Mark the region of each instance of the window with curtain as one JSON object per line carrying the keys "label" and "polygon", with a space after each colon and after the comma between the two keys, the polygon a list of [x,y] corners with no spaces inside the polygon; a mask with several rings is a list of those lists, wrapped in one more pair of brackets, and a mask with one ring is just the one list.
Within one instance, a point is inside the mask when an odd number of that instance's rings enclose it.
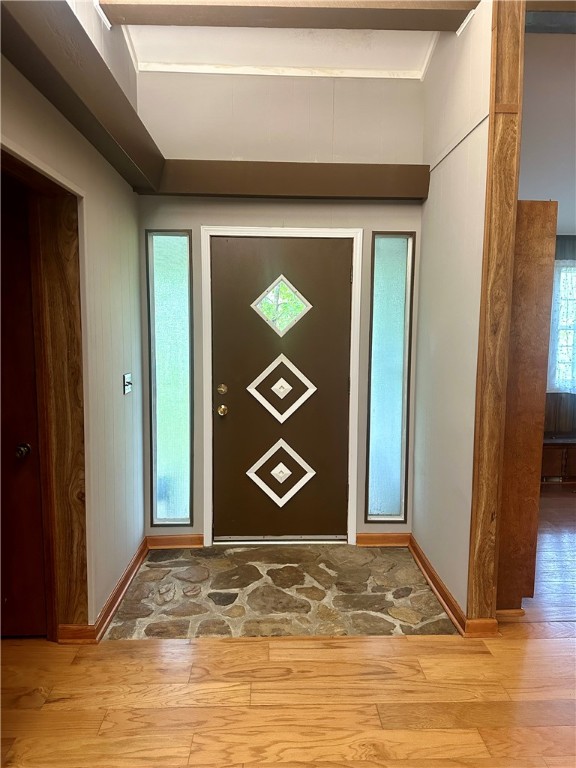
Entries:
{"label": "window with curtain", "polygon": [[548,370],[548,392],[576,394],[576,260],[557,260],[555,263]]}

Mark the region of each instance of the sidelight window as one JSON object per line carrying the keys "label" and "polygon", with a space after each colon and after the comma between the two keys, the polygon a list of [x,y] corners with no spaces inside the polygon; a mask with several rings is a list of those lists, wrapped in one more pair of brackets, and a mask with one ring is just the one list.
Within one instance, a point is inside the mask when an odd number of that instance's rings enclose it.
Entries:
{"label": "sidelight window", "polygon": [[191,312],[190,289],[190,235],[186,232],[149,232],[148,237],[148,283],[150,346],[151,455],[152,523],[158,525],[187,525],[191,523],[191,471],[192,421]]}
{"label": "sidelight window", "polygon": [[410,354],[409,350],[412,295],[413,235],[375,234],[373,244],[371,330],[367,497],[367,522],[404,522],[406,518],[406,487],[408,440],[408,405]]}

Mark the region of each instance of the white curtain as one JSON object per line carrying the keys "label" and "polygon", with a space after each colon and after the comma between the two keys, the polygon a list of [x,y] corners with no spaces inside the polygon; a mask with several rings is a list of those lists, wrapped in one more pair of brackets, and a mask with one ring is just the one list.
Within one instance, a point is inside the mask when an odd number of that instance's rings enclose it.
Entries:
{"label": "white curtain", "polygon": [[548,368],[548,392],[555,392],[576,393],[576,260],[556,260],[554,271],[554,282],[552,306],[550,342]]}

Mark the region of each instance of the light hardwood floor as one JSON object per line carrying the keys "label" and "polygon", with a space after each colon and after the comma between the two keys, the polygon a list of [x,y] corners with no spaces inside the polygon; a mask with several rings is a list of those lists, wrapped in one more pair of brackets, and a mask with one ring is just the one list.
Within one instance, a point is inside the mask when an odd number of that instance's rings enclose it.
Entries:
{"label": "light hardwood floor", "polygon": [[3,685],[2,745],[4,765],[61,768],[149,768],[197,766],[280,768],[393,768],[573,768],[576,764],[574,682],[575,623],[568,622],[504,624],[502,638],[482,641],[457,637],[339,638],[286,638],[111,641],[95,646],[59,646],[39,640],[2,642]]}
{"label": "light hardwood floor", "polygon": [[576,768],[576,614],[573,607],[576,562],[574,498],[564,489],[544,490],[535,599],[527,602],[524,619],[500,624],[501,637],[484,641],[454,637],[286,638],[108,641],[96,646],[60,646],[37,640],[2,642],[2,764],[32,768],[181,768],[185,766],[229,768],[305,768]]}
{"label": "light hardwood floor", "polygon": [[515,620],[529,623],[540,622],[576,621],[576,483],[555,484],[551,483],[541,486],[539,525],[534,598],[524,598],[522,605],[525,611],[525,615]]}
{"label": "light hardwood floor", "polygon": [[550,484],[542,486],[541,494],[536,573],[535,597],[526,599],[522,602],[526,612],[527,620],[565,620],[576,621],[576,483],[557,485]]}

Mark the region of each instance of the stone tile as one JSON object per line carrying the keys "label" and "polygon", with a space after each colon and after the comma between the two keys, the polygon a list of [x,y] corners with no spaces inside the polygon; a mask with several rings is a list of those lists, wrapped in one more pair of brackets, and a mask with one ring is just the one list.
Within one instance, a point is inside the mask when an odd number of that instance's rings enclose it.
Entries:
{"label": "stone tile", "polygon": [[186,637],[206,635],[227,636],[324,635],[457,634],[406,548],[359,548],[339,544],[326,545],[231,547],[153,551],[138,572],[108,630],[107,638]]}
{"label": "stone tile", "polygon": [[206,619],[200,623],[196,630],[195,635],[196,637],[208,635],[209,636],[231,636],[232,632],[229,624],[224,619]]}
{"label": "stone tile", "polygon": [[238,593],[209,592],[207,597],[218,606],[226,606],[230,605],[236,601],[238,597]]}
{"label": "stone tile", "polygon": [[373,572],[372,577],[377,585],[384,586],[389,588],[400,587],[410,585],[427,584],[424,576],[415,563],[409,564],[398,564],[385,572],[381,570]]}
{"label": "stone tile", "polygon": [[323,621],[334,622],[340,620],[342,616],[341,612],[336,609],[325,604],[322,604],[318,606],[316,614],[317,618]]}
{"label": "stone tile", "polygon": [[242,635],[249,637],[288,636],[296,633],[290,631],[292,624],[291,620],[287,618],[265,618],[246,620],[243,625],[243,630]]}
{"label": "stone tile", "polygon": [[158,562],[148,562],[147,564],[148,568],[152,570],[157,569],[161,569],[167,567],[171,569],[178,568],[184,568],[190,565],[191,561],[188,559],[175,559],[166,561]]}
{"label": "stone tile", "polygon": [[168,583],[159,585],[155,593],[154,597],[154,601],[159,605],[163,605],[173,601],[176,595],[176,588],[173,582],[168,582]]}
{"label": "stone tile", "polygon": [[180,617],[186,617],[204,614],[209,612],[209,609],[205,606],[197,602],[190,601],[186,601],[168,609],[163,610],[162,613],[165,615]]}
{"label": "stone tile", "polygon": [[339,610],[348,611],[360,611],[364,610],[378,612],[382,612],[393,605],[392,601],[386,599],[383,595],[367,594],[359,594],[357,595],[338,595],[333,598],[333,606]]}
{"label": "stone tile", "polygon": [[105,639],[111,640],[130,639],[133,637],[136,627],[136,621],[126,621],[122,623],[113,625],[108,630],[106,634]]}
{"label": "stone tile", "polygon": [[137,582],[160,581],[171,572],[170,568],[160,568],[150,569],[143,567],[138,573],[134,581]]}
{"label": "stone tile", "polygon": [[370,548],[351,547],[346,545],[336,545],[330,549],[330,561],[337,566],[349,568],[359,568],[371,564],[378,556],[376,552]]}
{"label": "stone tile", "polygon": [[356,594],[365,593],[367,590],[367,585],[370,573],[368,569],[366,569],[367,573],[364,579],[358,578],[353,573],[349,578],[347,575],[343,578],[339,578],[335,586],[338,591],[347,594]]}
{"label": "stone tile", "polygon": [[412,625],[416,625],[422,621],[422,614],[415,611],[410,608],[394,606],[388,610],[388,614],[402,622]]}
{"label": "stone tile", "polygon": [[139,582],[137,581],[132,583],[126,593],[125,597],[129,600],[140,601],[149,598],[154,593],[155,589],[154,584],[149,582]]}
{"label": "stone tile", "polygon": [[297,565],[315,561],[318,557],[317,549],[312,545],[289,546],[270,545],[266,546],[259,546],[240,549],[235,549],[227,550],[227,556],[240,563],[292,564]]}
{"label": "stone tile", "polygon": [[413,587],[400,587],[402,588],[395,589],[392,593],[392,597],[395,599],[400,599],[409,596],[413,591]]}
{"label": "stone tile", "polygon": [[282,588],[287,588],[304,584],[305,580],[305,576],[304,572],[300,567],[287,565],[280,568],[274,568],[267,570],[267,574],[276,586]]}
{"label": "stone tile", "polygon": [[298,587],[295,591],[300,595],[310,600],[316,601],[320,601],[324,599],[326,595],[326,592],[318,587],[314,586],[308,587]]}
{"label": "stone tile", "polygon": [[189,597],[196,597],[201,593],[202,589],[200,585],[196,584],[193,584],[184,586],[182,590],[184,596]]}
{"label": "stone tile", "polygon": [[149,551],[146,560],[147,563],[162,563],[171,560],[177,560],[182,558],[185,556],[186,550],[176,550],[172,549],[164,550],[158,549]]}
{"label": "stone tile", "polygon": [[135,601],[127,599],[124,599],[121,604],[115,618],[121,620],[143,618],[150,616],[154,610],[153,608],[139,601]]}
{"label": "stone tile", "polygon": [[222,572],[216,575],[211,584],[212,588],[216,590],[225,589],[241,589],[247,587],[261,579],[262,575],[258,569],[254,565],[248,564],[244,564],[230,570]]}
{"label": "stone tile", "polygon": [[357,613],[350,616],[354,634],[367,635],[389,635],[394,632],[396,625],[382,617],[374,615],[370,613]]}
{"label": "stone tile", "polygon": [[428,618],[438,615],[442,610],[437,599],[429,588],[425,591],[416,593],[410,597],[410,606],[416,610],[420,611]]}
{"label": "stone tile", "polygon": [[269,585],[256,587],[247,597],[247,605],[257,613],[261,614],[292,613],[298,614],[311,612],[311,604],[307,601],[293,596],[276,587]]}
{"label": "stone tile", "polygon": [[174,577],[181,581],[184,581],[192,583],[197,583],[206,581],[210,575],[208,568],[202,565],[192,565],[183,570],[178,570],[173,573]]}
{"label": "stone tile", "polygon": [[221,559],[224,553],[222,547],[217,547],[213,546],[211,547],[202,547],[197,549],[191,550],[191,553],[194,558],[209,559]]}
{"label": "stone tile", "polygon": [[346,624],[342,621],[339,622],[322,622],[316,625],[314,631],[314,635],[333,636],[345,636],[349,633]]}
{"label": "stone tile", "polygon": [[405,634],[424,635],[457,635],[458,633],[456,629],[448,618],[439,618],[433,621],[411,629],[407,628],[406,627]]}
{"label": "stone tile", "polygon": [[330,588],[335,584],[336,578],[333,574],[329,573],[326,568],[314,563],[315,564],[308,564],[304,566],[304,570],[319,584],[326,589]]}
{"label": "stone tile", "polygon": [[182,619],[170,621],[158,621],[148,624],[144,629],[144,634],[148,637],[179,639],[187,638],[190,622]]}

